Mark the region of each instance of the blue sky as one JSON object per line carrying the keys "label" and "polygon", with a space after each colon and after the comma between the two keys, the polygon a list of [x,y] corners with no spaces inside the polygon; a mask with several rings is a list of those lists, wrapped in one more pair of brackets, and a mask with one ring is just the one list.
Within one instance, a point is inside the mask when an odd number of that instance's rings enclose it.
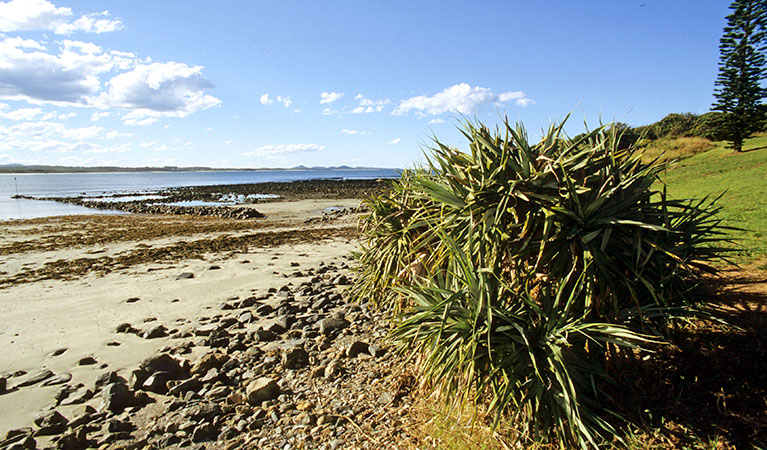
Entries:
{"label": "blue sky", "polygon": [[0,0],[0,163],[76,165],[258,167],[333,165],[408,167],[418,160],[434,136],[449,144],[466,149],[457,128],[462,116],[495,125],[503,115],[524,123],[532,139],[539,137],[542,129],[572,113],[565,130],[574,135],[601,121],[645,125],[674,112],[704,113],[709,110],[717,68],[718,44],[730,2],[709,0],[515,1],[204,1],[196,0],[130,1]]}

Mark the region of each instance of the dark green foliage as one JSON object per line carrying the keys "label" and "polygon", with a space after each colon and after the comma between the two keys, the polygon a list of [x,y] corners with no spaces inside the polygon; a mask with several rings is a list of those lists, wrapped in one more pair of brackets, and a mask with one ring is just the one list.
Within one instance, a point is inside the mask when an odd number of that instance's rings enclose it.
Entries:
{"label": "dark green foliage", "polygon": [[693,137],[702,137],[711,140],[720,140],[724,139],[722,125],[723,113],[714,111],[700,115],[689,113],[671,113],[659,121],[649,125],[633,128],[632,131],[641,137],[648,140],[654,140],[666,138]]}
{"label": "dark green foliage", "polygon": [[447,399],[484,401],[499,414],[510,413],[528,437],[542,442],[557,439],[564,444],[595,448],[602,438],[610,438],[615,430],[605,418],[612,415],[605,387],[611,380],[607,366],[615,370],[623,359],[635,357],[640,348],[658,341],[670,318],[693,310],[696,301],[687,294],[697,272],[714,270],[706,263],[720,253],[721,229],[710,202],[672,201],[653,187],[665,166],[657,161],[646,165],[634,146],[621,148],[619,126],[602,127],[572,140],[562,136],[561,126],[552,127],[538,144],[530,144],[524,128],[506,123],[504,130],[493,132],[481,124],[467,124],[464,133],[471,149],[468,155],[436,141],[426,167],[405,172],[389,194],[368,200],[369,214],[360,221],[363,237],[359,273],[351,292],[359,298],[370,299],[397,317],[394,337],[420,360],[424,378],[440,388]]}
{"label": "dark green foliage", "polygon": [[761,83],[767,75],[765,64],[765,52],[767,48],[767,0],[735,0],[730,7],[733,12],[728,17],[720,43],[720,52],[719,73],[716,81],[714,110],[725,113],[722,124],[722,128],[727,140],[731,142],[730,147],[737,151],[741,151],[743,140],[747,138],[754,132],[762,129],[766,118],[762,103],[767,91]]}

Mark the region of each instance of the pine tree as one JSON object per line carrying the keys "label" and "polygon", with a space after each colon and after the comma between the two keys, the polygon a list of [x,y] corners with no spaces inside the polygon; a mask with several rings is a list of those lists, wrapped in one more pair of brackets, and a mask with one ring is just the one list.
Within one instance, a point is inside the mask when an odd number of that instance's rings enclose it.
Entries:
{"label": "pine tree", "polygon": [[767,76],[767,69],[765,65],[765,52],[767,48],[767,0],[735,0],[730,6],[732,13],[727,16],[727,22],[720,40],[720,51],[719,72],[715,85],[714,95],[717,99],[711,109],[724,112],[723,133],[730,142],[729,148],[739,152],[742,148],[743,141],[754,132],[762,129],[767,118],[767,113],[762,101],[767,95],[767,90],[760,84]]}

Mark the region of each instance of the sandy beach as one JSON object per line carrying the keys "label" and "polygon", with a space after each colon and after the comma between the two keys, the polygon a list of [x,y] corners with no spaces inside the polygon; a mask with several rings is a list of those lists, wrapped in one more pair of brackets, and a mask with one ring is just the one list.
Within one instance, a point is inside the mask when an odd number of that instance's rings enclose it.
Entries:
{"label": "sandy beach", "polygon": [[[0,306],[0,347],[4,348],[0,376],[6,377],[7,391],[0,396],[0,438],[32,425],[39,412],[53,408],[70,419],[83,409],[81,401],[68,406],[57,399],[64,386],[75,390],[93,386],[103,374],[113,372],[129,381],[133,370],[148,358],[200,333],[196,330],[221,318],[221,304],[258,295],[263,299],[287,285],[293,286],[308,279],[300,270],[321,268],[330,263],[346,267],[351,263],[350,253],[356,246],[356,210],[360,199],[306,199],[259,204],[256,208],[267,217],[262,219],[234,220],[207,217],[131,215],[62,217],[0,223]],[[41,371],[55,374],[29,386],[19,386]],[[101,412],[105,403],[96,392],[88,403]],[[188,356],[192,362],[203,350],[198,346]],[[131,332],[118,332],[119,327],[130,328]]]}

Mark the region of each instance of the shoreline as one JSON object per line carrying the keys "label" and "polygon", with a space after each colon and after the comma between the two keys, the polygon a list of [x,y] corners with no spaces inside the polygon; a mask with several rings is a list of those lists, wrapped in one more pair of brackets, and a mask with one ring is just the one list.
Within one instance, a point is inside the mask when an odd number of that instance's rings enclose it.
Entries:
{"label": "shoreline", "polygon": [[[402,415],[407,404],[407,393],[392,384],[396,354],[385,349],[386,322],[364,305],[350,304],[343,293],[350,277],[351,253],[358,246],[356,226],[360,198],[349,198],[349,191],[307,190],[296,193],[299,198],[261,203],[266,218],[235,220],[212,217],[152,215],[70,216],[0,222],[0,306],[0,344],[4,349],[4,364],[0,371],[0,437],[4,446],[33,439],[38,448],[70,442],[114,448],[152,444],[164,448],[184,448],[198,442],[214,442],[217,448],[282,448],[288,442],[343,442],[353,447],[366,439],[346,417],[383,415],[383,424]],[[188,369],[219,352],[239,364],[221,378],[188,373],[155,389],[136,383],[136,373],[148,359],[169,355]],[[189,413],[203,404],[227,412],[203,423],[206,429],[183,429],[183,414],[160,430],[151,426],[179,412]],[[279,388],[281,399],[248,402],[250,383],[264,376],[271,377]],[[114,408],[102,382],[103,378],[128,388],[135,403]],[[310,358],[298,368],[280,361],[298,345]],[[379,443],[391,442],[394,434],[362,425]],[[230,346],[221,347],[211,341],[210,329],[227,338]],[[196,390],[173,394],[166,389],[191,382]],[[347,325],[331,333],[322,322],[331,319]],[[311,385],[328,391],[319,398],[310,393]]]}
{"label": "shoreline", "polygon": [[[363,198],[380,193],[389,186],[385,179],[368,179],[352,180],[325,178],[320,179],[288,181],[194,186],[185,186],[162,189],[149,193],[128,192],[113,194],[67,196],[63,197],[47,196],[13,195],[11,199],[38,201],[52,201],[106,211],[121,211],[135,214],[209,216],[231,219],[243,219],[264,218],[264,214],[257,209],[257,205],[280,201],[293,201],[311,199],[332,199]],[[123,197],[150,196],[156,198],[120,201]],[[233,204],[222,204],[222,199],[239,199],[243,201],[227,202]],[[189,203],[193,205],[187,206],[178,203]]]}

